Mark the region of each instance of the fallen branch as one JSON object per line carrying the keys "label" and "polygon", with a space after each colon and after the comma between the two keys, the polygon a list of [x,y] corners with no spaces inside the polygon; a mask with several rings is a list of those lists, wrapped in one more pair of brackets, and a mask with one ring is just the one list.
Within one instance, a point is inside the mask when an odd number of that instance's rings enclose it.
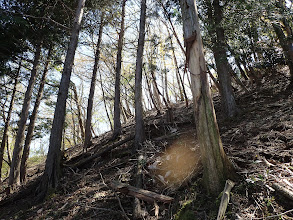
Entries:
{"label": "fallen branch", "polygon": [[278,183],[273,183],[272,187],[278,192],[289,199],[293,201],[293,192],[285,187],[282,186]]}
{"label": "fallen branch", "polygon": [[225,186],[221,200],[221,202],[220,204],[218,213],[217,220],[221,220],[223,219],[229,202],[230,196],[230,192],[233,187],[234,187],[235,183],[230,180],[227,180]]}
{"label": "fallen branch", "polygon": [[112,189],[123,193],[129,195],[133,196],[137,198],[148,202],[153,203],[156,201],[166,203],[171,203],[174,199],[174,198],[160,194],[146,190],[134,187],[127,184],[122,183],[114,181],[112,181],[110,185]]}
{"label": "fallen branch", "polygon": [[98,152],[94,154],[79,161],[72,165],[66,165],[73,168],[77,168],[81,167],[90,161],[108,152],[125,143],[134,139],[134,136],[130,136],[109,146],[103,148]]}

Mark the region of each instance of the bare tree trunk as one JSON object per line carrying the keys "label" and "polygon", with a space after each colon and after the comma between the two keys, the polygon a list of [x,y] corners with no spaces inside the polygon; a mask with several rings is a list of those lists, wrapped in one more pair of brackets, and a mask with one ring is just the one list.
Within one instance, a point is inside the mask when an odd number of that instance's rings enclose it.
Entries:
{"label": "bare tree trunk", "polygon": [[30,118],[30,124],[29,124],[26,137],[21,160],[20,171],[20,181],[21,183],[25,183],[26,177],[27,164],[27,160],[29,156],[30,150],[30,146],[32,138],[38,111],[39,106],[43,95],[43,92],[49,65],[51,57],[51,53],[52,49],[51,47],[48,52],[47,61],[46,61],[44,70],[40,83],[34,107],[32,114]]}
{"label": "bare tree trunk", "polygon": [[[142,97],[142,69],[143,57],[145,37],[145,32],[146,10],[146,0],[141,0],[141,11],[140,18],[139,35],[137,53],[136,63],[135,80],[135,142],[134,147],[135,145],[135,151],[141,149],[142,145],[145,140],[145,131],[143,118]],[[139,157],[138,161],[138,165],[136,173],[136,187],[142,188],[142,170],[140,166],[141,162],[142,162]],[[134,218],[141,218],[141,207],[139,199],[135,197],[134,204]]]}
{"label": "bare tree trunk", "polygon": [[81,109],[77,93],[76,85],[72,82],[71,83],[74,95],[74,99],[76,104],[78,116],[78,120],[81,133],[81,139],[84,140],[85,135],[82,117]]}
{"label": "bare tree trunk", "polygon": [[104,23],[104,15],[102,12],[101,19],[99,30],[99,36],[98,41],[96,47],[95,60],[92,77],[91,82],[90,92],[89,94],[87,110],[87,115],[85,129],[85,135],[84,148],[86,149],[90,146],[91,142],[91,127],[92,115],[93,105],[93,101],[95,90],[96,81],[97,75],[98,67],[100,56],[100,50],[102,39]]}
{"label": "bare tree trunk", "polygon": [[212,101],[208,84],[206,63],[204,57],[201,35],[200,34],[200,30],[196,5],[194,0],[182,0],[180,1],[183,20],[183,24],[185,44],[187,53],[186,54],[189,69],[191,73],[192,90],[194,105],[197,135],[199,142],[201,153],[201,158],[204,169],[204,179],[205,185],[209,193],[216,195],[222,190],[226,180],[229,176],[233,176],[233,168],[224,151],[220,137]]}
{"label": "bare tree trunk", "polygon": [[126,0],[123,0],[122,3],[121,24],[118,42],[117,61],[116,67],[115,82],[115,90],[114,109],[114,125],[113,138],[115,138],[121,134],[121,129],[120,110],[120,85],[121,71],[122,57],[122,53],[124,37],[124,24],[125,12],[125,8]]}
{"label": "bare tree trunk", "polygon": [[78,42],[79,33],[82,19],[85,2],[87,0],[79,0],[75,16],[70,42],[65,60],[57,101],[55,110],[53,123],[50,138],[49,150],[48,153],[44,172],[39,187],[37,191],[39,200],[44,199],[48,192],[51,193],[55,190],[58,185],[61,172],[60,166],[61,158],[61,151],[62,133],[64,126],[66,106],[66,99],[67,99],[70,82],[70,80],[75,53]]}
{"label": "bare tree trunk", "polygon": [[31,76],[29,82],[29,84],[26,91],[23,105],[20,118],[18,125],[18,129],[13,152],[12,161],[10,169],[9,180],[9,185],[12,186],[17,183],[18,185],[19,181],[20,163],[20,159],[24,137],[24,134],[29,111],[30,103],[34,85],[36,80],[37,72],[37,71],[39,64],[41,53],[42,44],[39,42],[36,47],[35,57],[34,59],[33,68],[31,72]]}
{"label": "bare tree trunk", "polygon": [[[21,60],[19,63],[18,71],[17,69],[17,74],[15,77],[14,85],[11,97],[9,108],[5,122],[4,128],[3,135],[0,148],[0,181],[1,179],[1,173],[3,161],[4,152],[5,148],[5,145],[8,141],[8,135],[7,135],[10,122],[12,110],[13,108],[15,98],[17,83],[18,85],[18,79],[21,68]],[[3,116],[5,117],[4,113]]]}

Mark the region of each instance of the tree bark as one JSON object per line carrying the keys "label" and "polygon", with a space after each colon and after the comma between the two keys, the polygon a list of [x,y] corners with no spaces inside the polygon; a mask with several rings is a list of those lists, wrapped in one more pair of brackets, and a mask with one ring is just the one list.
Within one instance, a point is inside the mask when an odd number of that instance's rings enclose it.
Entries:
{"label": "tree bark", "polygon": [[76,48],[78,43],[78,39],[85,2],[87,0],[79,0],[74,21],[70,42],[65,60],[57,101],[55,110],[53,123],[51,132],[50,139],[49,149],[46,162],[44,173],[37,191],[39,200],[43,200],[49,191],[50,194],[55,190],[59,183],[59,179],[61,171],[60,169],[61,153],[62,132],[64,126],[66,106],[66,101],[68,94],[72,69]]}
{"label": "tree bark", "polygon": [[30,146],[32,138],[38,111],[43,94],[44,87],[51,57],[52,48],[50,48],[48,52],[47,61],[46,61],[44,70],[40,83],[39,88],[36,99],[33,111],[30,118],[30,124],[29,124],[26,137],[21,160],[20,171],[20,181],[21,183],[25,183],[26,177],[27,164],[27,160],[29,156],[30,150]]}
{"label": "tree bark", "polygon": [[[2,172],[1,171],[2,169],[3,159],[5,147],[5,145],[8,140],[8,135],[7,135],[10,122],[12,110],[13,108],[15,98],[17,83],[18,85],[18,78],[20,73],[21,67],[21,62],[20,60],[19,66],[17,72],[17,74],[15,78],[14,85],[11,97],[9,108],[6,119],[5,118],[5,123],[4,128],[3,135],[0,148],[0,181],[1,179]],[[8,162],[10,159],[8,155],[8,157]],[[4,117],[6,116],[4,115],[3,115]]]}
{"label": "tree bark", "polygon": [[180,2],[183,19],[183,24],[185,44],[187,53],[187,59],[189,70],[191,74],[192,92],[193,96],[195,117],[196,122],[197,138],[198,138],[201,152],[201,158],[204,169],[204,182],[208,192],[213,195],[217,195],[222,189],[228,176],[232,176],[234,172],[232,165],[224,152],[220,137],[217,123],[208,83],[207,74],[207,69],[203,51],[202,41],[200,33],[199,21],[195,1],[193,0],[181,0]]}
{"label": "tree bark", "polygon": [[85,134],[83,123],[81,109],[78,98],[76,86],[72,81],[71,83],[74,95],[74,100],[76,104],[77,110],[78,121],[80,129],[81,135],[81,139],[84,140]]}
{"label": "tree bark", "polygon": [[18,185],[19,183],[20,161],[21,152],[23,146],[22,146],[24,138],[24,134],[29,111],[30,103],[34,85],[36,80],[37,72],[40,60],[42,44],[43,43],[39,42],[36,47],[35,57],[34,58],[33,69],[32,69],[28,87],[26,91],[23,105],[20,118],[18,125],[18,129],[13,152],[12,161],[10,169],[9,180],[9,185],[12,186],[17,183]]}
{"label": "tree bark", "polygon": [[221,99],[222,107],[224,112],[227,117],[234,117],[239,111],[236,105],[234,94],[231,83],[231,72],[233,71],[229,63],[227,58],[226,47],[226,43],[224,31],[223,27],[221,25],[223,18],[223,14],[222,9],[220,5],[219,0],[214,0],[209,9],[210,10],[214,9],[214,13],[211,12],[209,13],[210,19],[213,23],[216,34],[214,41],[214,44],[212,49],[216,63],[217,70],[218,74],[219,83],[221,88],[220,90],[221,94]]}
{"label": "tree bark", "polygon": [[[145,140],[145,131],[143,118],[142,97],[142,73],[143,57],[145,37],[145,32],[146,10],[146,0],[141,0],[141,9],[140,18],[139,35],[137,53],[136,63],[135,80],[135,142],[134,144],[135,150],[141,149],[142,145]],[[140,156],[138,159],[136,174],[136,187],[141,188],[142,186],[142,169],[141,165],[142,163],[142,159]],[[139,199],[135,197],[134,202],[134,214],[133,212],[134,219],[141,218],[141,207]]]}
{"label": "tree bark", "polygon": [[145,138],[145,132],[143,118],[142,97],[142,71],[143,55],[144,49],[145,35],[145,31],[146,9],[146,0],[141,0],[141,9],[140,20],[139,35],[137,53],[136,63],[135,80],[135,120],[136,124],[135,129],[135,147],[136,149],[140,149],[142,143],[144,142]]}
{"label": "tree bark", "polygon": [[123,0],[122,3],[121,23],[121,24],[119,36],[118,43],[117,60],[115,76],[115,90],[114,109],[114,125],[113,138],[115,138],[121,134],[121,128],[120,109],[120,85],[121,73],[122,57],[122,53],[124,37],[124,26],[125,12],[125,8],[126,0]]}
{"label": "tree bark", "polygon": [[84,148],[86,149],[90,146],[91,142],[91,124],[92,118],[93,102],[95,90],[96,81],[97,75],[98,67],[100,56],[100,50],[103,32],[104,22],[104,13],[102,13],[101,17],[101,21],[99,29],[99,36],[98,41],[96,47],[95,59],[92,77],[91,82],[90,92],[89,94],[87,110],[87,115],[85,129],[85,135]]}

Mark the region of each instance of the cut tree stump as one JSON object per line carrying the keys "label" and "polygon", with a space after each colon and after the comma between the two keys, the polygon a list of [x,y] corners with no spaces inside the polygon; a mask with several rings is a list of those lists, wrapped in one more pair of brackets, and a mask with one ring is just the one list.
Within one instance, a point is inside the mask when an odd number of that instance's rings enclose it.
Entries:
{"label": "cut tree stump", "polygon": [[116,191],[118,191],[128,195],[130,195],[145,201],[148,202],[152,203],[156,202],[171,203],[174,199],[174,198],[160,194],[147,190],[142,189],[134,187],[130,185],[115,181],[112,181],[110,185],[110,187]]}

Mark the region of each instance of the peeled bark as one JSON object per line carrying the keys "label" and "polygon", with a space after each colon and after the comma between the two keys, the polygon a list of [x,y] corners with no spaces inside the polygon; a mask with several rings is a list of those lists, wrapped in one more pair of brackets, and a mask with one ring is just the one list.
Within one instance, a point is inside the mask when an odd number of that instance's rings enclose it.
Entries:
{"label": "peeled bark", "polygon": [[[15,97],[16,89],[18,82],[18,78],[21,68],[21,62],[20,60],[19,66],[17,72],[16,79],[15,77],[14,85],[11,97],[9,108],[6,119],[5,118],[5,123],[4,128],[3,135],[0,148],[0,181],[1,179],[1,175],[2,175],[1,171],[2,169],[3,159],[5,147],[6,142],[8,142],[8,135],[7,135],[10,122],[12,110],[13,108]],[[9,153],[8,155],[8,160],[10,163]]]}
{"label": "peeled bark", "polygon": [[18,125],[18,129],[16,137],[15,142],[12,159],[12,162],[10,168],[9,181],[9,185],[12,186],[17,183],[18,184],[19,183],[20,163],[20,159],[21,153],[23,146],[24,134],[26,126],[26,123],[28,116],[30,104],[32,94],[34,85],[36,80],[37,72],[37,71],[39,64],[41,53],[42,44],[40,43],[39,43],[36,48],[35,56],[34,58],[33,69],[32,69],[28,87],[26,91],[23,105],[20,118]]}
{"label": "peeled bark", "polygon": [[21,160],[20,171],[20,183],[24,183],[26,179],[27,161],[30,151],[30,146],[32,138],[38,111],[43,94],[44,87],[45,83],[51,56],[51,49],[49,49],[48,55],[44,70],[39,87],[34,107],[32,114],[30,118],[30,124],[29,124],[26,137]]}
{"label": "peeled bark", "polygon": [[78,41],[78,39],[85,2],[87,0],[79,0],[72,31],[71,36],[70,42],[66,56],[63,71],[55,110],[53,123],[50,138],[49,149],[46,162],[44,173],[41,180],[39,187],[37,191],[39,200],[44,199],[48,192],[51,193],[55,190],[59,183],[60,173],[61,151],[62,133],[65,119],[66,101],[68,94],[73,63],[76,49]]}
{"label": "peeled bark", "polygon": [[208,192],[213,195],[217,195],[222,189],[227,178],[233,175],[233,168],[224,151],[220,137],[213,104],[211,97],[208,83],[206,62],[205,62],[199,24],[198,14],[197,12],[195,0],[181,0],[180,2],[183,19],[183,24],[185,44],[187,53],[187,60],[191,78],[193,99],[196,125],[197,135],[200,147],[202,164],[204,168],[204,178],[205,186]]}
{"label": "peeled bark", "polygon": [[125,12],[125,8],[126,0],[123,0],[122,3],[121,24],[118,42],[117,61],[116,67],[115,80],[115,90],[114,109],[114,126],[113,137],[115,138],[121,134],[121,128],[120,109],[120,83],[121,75],[122,55],[123,44],[124,34],[124,26]]}
{"label": "peeled bark", "polygon": [[84,147],[86,150],[89,146],[91,142],[91,127],[92,115],[93,105],[93,101],[95,90],[96,81],[97,75],[98,67],[100,56],[100,49],[102,38],[104,23],[104,14],[102,13],[101,17],[101,21],[99,29],[99,36],[98,41],[96,47],[95,59],[92,77],[91,82],[90,92],[89,94],[87,110],[87,115],[85,129],[85,136]]}

